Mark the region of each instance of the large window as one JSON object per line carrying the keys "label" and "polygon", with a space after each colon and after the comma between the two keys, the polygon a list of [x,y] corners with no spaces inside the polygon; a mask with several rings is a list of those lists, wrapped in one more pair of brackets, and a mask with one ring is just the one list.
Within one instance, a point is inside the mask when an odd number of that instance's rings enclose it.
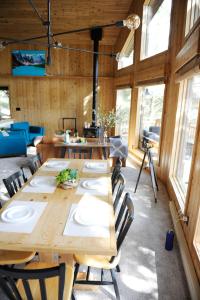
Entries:
{"label": "large window", "polygon": [[133,64],[134,56],[133,48],[134,44],[134,30],[132,30],[129,34],[127,39],[123,47],[117,57],[118,65],[117,63],[117,68],[118,70]]}
{"label": "large window", "polygon": [[0,120],[5,119],[7,119],[11,117],[10,114],[10,110],[9,95],[9,91],[8,87],[0,87]]}
{"label": "large window", "polygon": [[187,7],[186,25],[185,28],[185,35],[187,35],[189,33],[193,26],[196,22],[200,16],[200,0],[188,0]]}
{"label": "large window", "polygon": [[191,166],[193,150],[195,141],[195,135],[197,123],[199,106],[200,98],[200,76],[196,76],[192,78],[183,82],[181,88],[182,93],[180,96],[181,105],[178,129],[178,137],[175,142],[176,142],[176,147],[175,164],[174,175],[176,179],[181,190],[183,196],[180,201],[185,201],[188,185]]}
{"label": "large window", "polygon": [[143,12],[142,36],[142,48],[141,58],[143,59],[164,51],[168,49],[168,45],[170,25],[171,6],[172,2],[171,0],[151,0],[149,5],[144,5]]}
{"label": "large window", "polygon": [[123,88],[121,89],[117,89],[116,107],[117,115],[118,113],[118,118],[120,121],[121,122],[117,122],[115,132],[116,135],[120,135],[121,136],[126,140],[128,141],[129,127],[130,112],[131,102],[131,95],[132,89],[130,88]]}
{"label": "large window", "polygon": [[139,97],[140,99],[139,127],[139,148],[143,150],[143,138],[148,139],[154,146],[152,150],[155,159],[158,160],[159,147],[160,137],[162,118],[163,104],[165,84],[160,84],[158,85],[148,86],[140,89]]}

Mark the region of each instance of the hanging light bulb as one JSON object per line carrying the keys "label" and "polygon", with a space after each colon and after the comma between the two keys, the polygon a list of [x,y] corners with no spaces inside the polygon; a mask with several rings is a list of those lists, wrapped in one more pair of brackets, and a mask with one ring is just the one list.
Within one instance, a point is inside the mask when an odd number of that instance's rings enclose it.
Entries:
{"label": "hanging light bulb", "polygon": [[140,18],[139,16],[135,14],[132,14],[128,16],[126,20],[123,20],[123,26],[126,26],[128,29],[133,30],[131,29],[136,30],[140,25]]}

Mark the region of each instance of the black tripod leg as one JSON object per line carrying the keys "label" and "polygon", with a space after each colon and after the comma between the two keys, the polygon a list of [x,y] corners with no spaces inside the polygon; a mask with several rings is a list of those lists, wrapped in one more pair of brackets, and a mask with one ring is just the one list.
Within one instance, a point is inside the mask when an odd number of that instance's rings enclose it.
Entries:
{"label": "black tripod leg", "polygon": [[145,150],[144,155],[140,169],[139,174],[137,179],[134,193],[136,193],[136,192],[139,182],[141,174],[145,160],[146,156],[146,152]]}
{"label": "black tripod leg", "polygon": [[157,202],[157,187],[156,176],[154,167],[152,158],[150,150],[148,148],[148,154],[149,164],[151,179],[153,189],[154,193],[154,197],[156,204]]}

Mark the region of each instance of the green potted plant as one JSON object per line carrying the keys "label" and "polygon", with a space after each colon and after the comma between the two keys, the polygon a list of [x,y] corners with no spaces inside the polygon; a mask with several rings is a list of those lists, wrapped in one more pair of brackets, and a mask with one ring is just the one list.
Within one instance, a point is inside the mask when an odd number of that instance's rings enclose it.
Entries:
{"label": "green potted plant", "polygon": [[72,169],[66,168],[68,169],[64,169],[61,171],[59,173],[56,177],[56,179],[57,185],[65,189],[76,187],[78,184],[78,170],[76,169]]}

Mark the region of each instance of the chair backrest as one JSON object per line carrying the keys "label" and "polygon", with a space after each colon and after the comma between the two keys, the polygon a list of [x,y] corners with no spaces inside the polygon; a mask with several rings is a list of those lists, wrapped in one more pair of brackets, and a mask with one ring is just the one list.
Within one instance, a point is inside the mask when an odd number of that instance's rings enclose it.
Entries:
{"label": "chair backrest", "polygon": [[[117,249],[118,253],[126,236],[129,230],[131,225],[134,218],[134,208],[133,203],[131,197],[129,193],[126,193],[125,195],[118,214],[117,219],[116,217],[115,229],[117,237]],[[111,262],[113,261],[115,257],[111,257]]]}
{"label": "chair backrest", "polygon": [[112,193],[113,193],[117,182],[116,180],[121,170],[122,163],[120,158],[118,157],[116,161],[115,167],[114,167],[111,178],[112,188]]}
{"label": "chair backrest", "polygon": [[64,287],[65,279],[65,264],[63,263],[58,266],[50,268],[29,270],[9,268],[7,267],[0,267],[0,283],[3,290],[8,295],[10,300],[22,300],[22,296],[20,293],[19,285],[15,282],[16,278],[17,280],[21,278],[24,291],[26,296],[28,300],[34,300],[32,292],[30,287],[29,280],[37,280],[39,281],[41,300],[47,300],[47,293],[45,279],[55,277],[59,277],[58,290],[58,300],[63,300]]}
{"label": "chair backrest", "polygon": [[37,155],[32,158],[27,164],[28,169],[29,168],[32,175],[35,173],[42,164],[42,162],[41,157],[39,153],[37,153]]}
{"label": "chair backrest", "polygon": [[7,178],[3,179],[4,184],[7,190],[10,197],[12,197],[22,186],[27,180],[22,170],[20,170],[11,175]]}
{"label": "chair backrest", "polygon": [[116,182],[115,187],[113,192],[114,200],[113,205],[114,209],[114,213],[116,211],[117,207],[123,192],[125,187],[125,179],[122,173],[119,173],[116,178]]}
{"label": "chair backrest", "polygon": [[68,157],[68,158],[72,158],[76,159],[74,158],[83,159],[91,159],[92,157],[92,148],[68,148],[66,151],[66,153]]}

